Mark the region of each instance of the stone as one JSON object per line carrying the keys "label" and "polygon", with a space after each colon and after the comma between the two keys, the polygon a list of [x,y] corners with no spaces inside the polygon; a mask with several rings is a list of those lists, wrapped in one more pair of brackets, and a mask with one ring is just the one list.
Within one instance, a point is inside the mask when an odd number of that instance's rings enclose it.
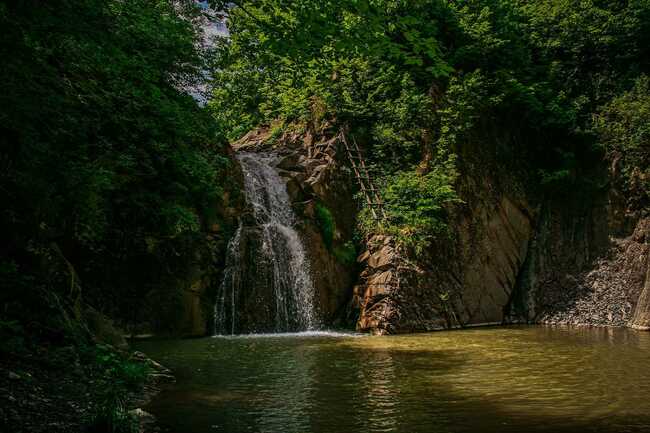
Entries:
{"label": "stone", "polygon": [[630,323],[630,327],[640,330],[650,331],[650,261],[649,259],[646,273],[646,277],[643,290],[640,296],[635,310],[633,319]]}
{"label": "stone", "polygon": [[358,263],[362,263],[369,259],[369,258],[371,254],[369,250],[367,250],[362,253],[362,254],[358,256],[357,261]]}
{"label": "stone", "polygon": [[391,265],[394,257],[394,249],[386,244],[383,248],[371,255],[368,259],[368,266],[375,269],[379,269],[384,268]]}
{"label": "stone", "polygon": [[295,178],[291,178],[287,180],[286,186],[288,194],[292,202],[297,202],[304,201],[305,197],[304,198],[304,193],[299,182]]}
{"label": "stone", "polygon": [[115,326],[111,320],[96,310],[90,307],[87,307],[84,312],[84,317],[90,330],[98,341],[114,346],[121,349],[126,349],[128,345],[124,337],[124,332]]}
{"label": "stone", "polygon": [[373,286],[377,290],[385,291],[391,284],[394,277],[394,273],[390,270],[388,270],[375,275],[368,279],[368,284],[369,288]]}
{"label": "stone", "polygon": [[290,171],[301,171],[302,169],[299,163],[300,160],[298,154],[289,154],[279,161],[277,165],[278,168],[283,170]]}
{"label": "stone", "polygon": [[130,411],[128,413],[135,417],[140,419],[144,419],[148,418],[150,419],[155,417],[151,414],[145,411],[140,408],[137,408]]}

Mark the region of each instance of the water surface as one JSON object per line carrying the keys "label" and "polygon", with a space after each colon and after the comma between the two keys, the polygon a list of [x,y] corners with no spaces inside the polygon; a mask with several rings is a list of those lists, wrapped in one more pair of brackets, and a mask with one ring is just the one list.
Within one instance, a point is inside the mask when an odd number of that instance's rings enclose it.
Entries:
{"label": "water surface", "polygon": [[392,337],[363,337],[334,333],[286,334],[275,336],[209,338],[197,340],[142,342],[137,347],[175,371],[177,383],[165,391],[146,409],[157,416],[165,431],[177,433],[240,432],[302,433],[395,432],[405,433],[552,432],[650,432],[650,334],[618,329],[577,329],[533,327],[479,329]]}

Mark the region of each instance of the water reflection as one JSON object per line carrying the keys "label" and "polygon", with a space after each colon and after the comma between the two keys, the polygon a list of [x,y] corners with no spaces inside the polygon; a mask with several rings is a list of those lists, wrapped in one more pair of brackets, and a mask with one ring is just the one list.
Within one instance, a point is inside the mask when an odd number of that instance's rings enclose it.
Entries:
{"label": "water reflection", "polygon": [[178,383],[154,401],[150,409],[170,432],[201,433],[205,432],[338,433],[355,431],[412,433],[541,432],[650,432],[650,335],[618,329],[581,329],[532,327],[476,330],[382,338],[343,338],[339,335],[215,339],[143,343],[141,349],[175,369]]}
{"label": "water reflection", "polygon": [[395,371],[396,367],[390,352],[385,350],[370,351],[357,371],[358,384],[363,390],[364,407],[366,410],[361,412],[357,415],[364,431],[381,432],[392,432],[397,431],[398,396],[399,390]]}
{"label": "water reflection", "polygon": [[308,432],[310,424],[308,414],[311,413],[313,399],[311,395],[314,387],[314,375],[313,371],[317,347],[309,345],[298,346],[290,352],[281,352],[282,356],[272,357],[264,367],[267,371],[264,380],[255,385],[258,392],[258,403],[251,414],[256,419],[255,424],[260,431],[271,432]]}

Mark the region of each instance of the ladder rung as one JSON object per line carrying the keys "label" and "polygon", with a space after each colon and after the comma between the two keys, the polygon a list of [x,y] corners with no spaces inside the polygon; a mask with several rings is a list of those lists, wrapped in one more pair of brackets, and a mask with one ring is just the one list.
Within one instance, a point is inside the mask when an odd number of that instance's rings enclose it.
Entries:
{"label": "ladder rung", "polygon": [[[366,201],[372,212],[373,219],[379,221],[387,218],[383,206],[378,190],[376,189],[364,160],[364,156],[353,135],[352,138],[354,146],[350,146],[346,138],[343,130],[340,131],[340,139],[345,148],[359,186],[365,197]],[[375,170],[371,166],[371,170]]]}

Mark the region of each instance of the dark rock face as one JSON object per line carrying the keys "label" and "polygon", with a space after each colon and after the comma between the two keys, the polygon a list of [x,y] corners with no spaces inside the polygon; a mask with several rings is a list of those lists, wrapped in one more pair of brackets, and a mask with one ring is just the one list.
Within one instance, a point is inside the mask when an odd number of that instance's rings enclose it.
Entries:
{"label": "dark rock face", "polygon": [[[516,178],[495,170],[483,170],[466,161],[461,163],[461,176],[457,189],[465,205],[450,211],[450,226],[454,236],[453,241],[442,241],[420,254],[396,249],[391,240],[369,238],[366,252],[358,258],[364,268],[354,292],[355,304],[359,312],[358,330],[379,334],[422,331],[489,324],[498,324],[515,322],[602,326],[630,326],[640,329],[650,329],[650,289],[647,281],[650,250],[648,243],[648,219],[638,217],[642,212],[621,211],[621,206],[627,206],[616,191],[604,191],[579,200],[547,199],[541,201],[530,196]],[[627,229],[636,225],[633,234]]]}
{"label": "dark rock face", "polygon": [[177,245],[171,246],[166,254],[169,263],[159,272],[164,275],[163,284],[154,284],[144,302],[145,308],[139,313],[139,324],[126,326],[131,334],[155,334],[189,336],[201,336],[213,334],[213,316],[215,296],[222,279],[225,266],[228,242],[235,232],[239,215],[243,213],[244,208],[243,191],[243,178],[240,168],[234,161],[234,153],[228,148],[225,156],[232,160],[232,166],[227,175],[232,181],[215,211],[215,221],[205,221],[206,228],[201,232],[180,240]]}
{"label": "dark rock face", "polygon": [[[646,250],[638,252],[637,258],[638,262],[642,262],[644,257],[642,253],[645,253],[645,279],[643,283],[643,288],[641,291],[632,320],[629,324],[632,328],[643,330],[650,330],[650,240],[650,219],[645,218],[637,226],[633,240],[637,245],[642,244]],[[638,266],[639,271],[638,276],[643,275],[643,266]]]}
{"label": "dark rock face", "polygon": [[485,324],[498,324],[504,321],[520,269],[526,258],[529,241],[534,229],[531,207],[521,194],[498,192],[490,178],[480,179],[465,177],[459,188],[465,205],[453,212],[450,224],[455,237],[450,240],[442,240],[420,255],[396,249],[392,240],[378,239],[370,238],[366,253],[358,258],[366,267],[361,276],[361,281],[355,290],[355,299],[361,314],[357,329],[381,334],[386,333],[424,331]]}
{"label": "dark rock face", "polygon": [[[521,313],[526,320],[550,324],[609,326],[627,326],[631,320],[643,289],[646,276],[649,247],[643,240],[647,222],[642,220],[633,234],[625,238],[595,239],[584,236],[571,243],[551,232],[545,231],[545,243],[535,245],[519,287],[521,298],[513,306],[513,311]],[[602,226],[593,232],[600,235],[608,233]],[[556,251],[555,256],[548,250],[552,248]],[[550,230],[547,225],[543,230]]]}
{"label": "dark rock face", "polygon": [[643,291],[639,299],[633,319],[630,324],[632,328],[640,330],[650,331],[650,265],[646,273],[646,278]]}

